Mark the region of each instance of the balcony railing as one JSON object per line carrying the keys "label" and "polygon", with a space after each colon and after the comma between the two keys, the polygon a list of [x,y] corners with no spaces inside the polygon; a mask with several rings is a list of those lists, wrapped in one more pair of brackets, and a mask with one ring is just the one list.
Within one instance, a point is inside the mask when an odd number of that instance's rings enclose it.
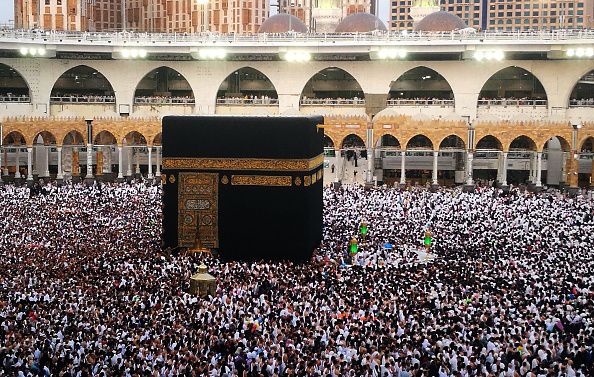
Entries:
{"label": "balcony railing", "polygon": [[431,106],[450,107],[454,107],[454,100],[446,99],[389,99],[387,102],[387,106]]}
{"label": "balcony railing", "polygon": [[478,99],[478,107],[502,106],[507,107],[521,107],[525,106],[540,107],[547,107],[547,100],[537,99]]}
{"label": "balcony railing", "polygon": [[318,105],[325,106],[365,106],[365,99],[353,98],[355,99],[331,98],[305,98],[300,100],[300,104],[306,106],[314,106]]}
{"label": "balcony railing", "polygon": [[144,105],[142,104],[153,105],[178,105],[176,104],[185,105],[191,105],[195,104],[195,98],[177,97],[134,97],[134,103],[138,105]]}
{"label": "balcony railing", "polygon": [[4,95],[0,95],[0,102],[20,103],[30,103],[30,97],[28,96],[22,96]]}
{"label": "balcony railing", "polygon": [[236,98],[217,98],[216,103],[217,105],[236,106],[275,106],[279,104],[279,100],[276,98]]}
{"label": "balcony railing", "polygon": [[100,103],[101,104],[115,104],[115,96],[50,96],[50,103],[56,103],[60,104],[65,103],[90,104]]}
{"label": "balcony railing", "polygon": [[127,45],[134,44],[143,45],[205,43],[211,44],[220,42],[226,44],[234,42],[241,43],[268,44],[272,42],[280,43],[319,42],[351,42],[362,44],[369,42],[391,42],[404,41],[408,42],[434,40],[479,41],[493,40],[498,41],[512,40],[529,41],[546,41],[594,39],[594,30],[589,29],[581,30],[563,30],[505,31],[484,31],[480,32],[469,29],[450,32],[395,32],[345,33],[336,34],[332,33],[303,33],[248,34],[194,33],[152,33],[118,32],[107,33],[91,32],[77,32],[30,30],[16,30],[6,29],[0,31],[0,41],[29,42],[44,42],[54,44],[83,44]]}
{"label": "balcony railing", "polygon": [[570,103],[569,106],[572,107],[594,107],[594,98],[590,98],[588,99],[570,99]]}

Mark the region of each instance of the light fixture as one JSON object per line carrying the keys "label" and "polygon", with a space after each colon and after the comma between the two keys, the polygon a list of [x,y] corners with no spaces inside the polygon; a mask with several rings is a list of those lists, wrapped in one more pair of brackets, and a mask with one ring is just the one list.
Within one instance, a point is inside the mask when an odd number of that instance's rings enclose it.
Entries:
{"label": "light fixture", "polygon": [[120,51],[121,57],[125,59],[135,59],[142,58],[140,59],[146,58],[148,54],[146,50],[142,49],[124,49]]}
{"label": "light fixture", "polygon": [[403,49],[393,48],[387,48],[383,49],[380,49],[378,53],[378,58],[381,59],[385,60],[390,59],[404,59],[407,55],[407,51]]}
{"label": "light fixture", "polygon": [[574,57],[576,53],[574,49],[569,49],[566,51],[566,55],[569,57]]}
{"label": "light fixture", "polygon": [[23,56],[29,56],[33,57],[38,56],[45,56],[46,54],[46,49],[44,48],[31,48],[23,47],[19,49],[20,54]]}
{"label": "light fixture", "polygon": [[226,51],[222,49],[208,48],[204,48],[199,51],[199,56],[201,60],[222,60],[226,58],[227,53]]}
{"label": "light fixture", "polygon": [[289,62],[305,62],[311,60],[311,55],[309,52],[301,51],[289,51],[284,54],[283,59]]}
{"label": "light fixture", "polygon": [[474,59],[478,61],[484,61],[482,60],[493,61],[500,61],[504,59],[505,57],[505,53],[501,50],[491,50],[483,51],[479,50],[474,52]]}

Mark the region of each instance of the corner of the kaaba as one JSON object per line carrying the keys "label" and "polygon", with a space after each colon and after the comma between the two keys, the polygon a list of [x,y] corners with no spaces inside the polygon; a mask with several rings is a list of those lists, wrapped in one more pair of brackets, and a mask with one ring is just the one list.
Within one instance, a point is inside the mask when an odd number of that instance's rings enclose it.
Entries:
{"label": "corner of the kaaba", "polygon": [[310,260],[314,250],[322,240],[323,184],[323,128],[317,126],[324,122],[323,117],[294,116],[286,117],[209,116],[172,116],[163,118],[163,247],[167,249],[216,249],[223,261],[285,260],[304,262]]}

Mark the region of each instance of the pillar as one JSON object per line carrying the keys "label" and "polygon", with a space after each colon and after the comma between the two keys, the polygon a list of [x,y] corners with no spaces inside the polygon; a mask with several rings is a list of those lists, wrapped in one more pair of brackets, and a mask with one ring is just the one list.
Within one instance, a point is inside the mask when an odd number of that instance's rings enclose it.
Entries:
{"label": "pillar", "polygon": [[401,170],[400,183],[401,185],[405,185],[406,184],[406,180],[405,165],[406,152],[404,149],[401,153]]}
{"label": "pillar", "polygon": [[473,152],[469,151],[468,150],[467,157],[467,180],[466,184],[468,185],[472,185],[474,184],[473,179]]}
{"label": "pillar", "polygon": [[501,184],[502,180],[502,155],[503,154],[499,153],[497,155],[497,175],[496,180],[498,184]]}
{"label": "pillar", "polygon": [[439,151],[434,151],[433,154],[433,163],[432,180],[432,184],[434,185],[438,185],[438,161]]}
{"label": "pillar", "polygon": [[128,159],[126,175],[128,177],[132,176],[132,152],[130,147],[127,147],[127,153]]}
{"label": "pillar", "polygon": [[122,146],[118,146],[118,174],[117,179],[123,179],[123,165]]}
{"label": "pillar", "polygon": [[87,144],[87,151],[86,156],[87,164],[86,162],[87,169],[87,173],[85,179],[93,179],[92,166],[92,158],[93,148],[92,144]]}
{"label": "pillar", "polygon": [[[4,173],[3,164],[2,166],[3,159],[2,159],[4,151],[3,152],[3,148],[0,144],[0,182],[2,182],[2,176],[6,175]],[[1,138],[1,134],[0,136]]]}
{"label": "pillar", "polygon": [[19,179],[21,178],[20,169],[20,146],[17,146],[16,149],[15,168],[15,179]]}
{"label": "pillar", "polygon": [[161,147],[157,146],[156,149],[156,175],[160,180],[161,172],[161,164],[160,153]]}
{"label": "pillar", "polygon": [[57,148],[57,174],[56,178],[57,180],[61,180],[63,179],[62,160],[62,148],[63,147],[59,146]]}
{"label": "pillar", "polygon": [[136,160],[135,158],[136,162],[135,174],[136,176],[140,175],[140,165],[139,160],[140,156],[140,151],[141,150],[137,149],[135,154]]}
{"label": "pillar", "polygon": [[567,172],[567,183],[570,187],[574,188],[578,188],[578,175],[579,157],[579,153],[574,153],[576,154],[572,154],[568,157]]}
{"label": "pillar", "polygon": [[502,183],[501,181],[502,186],[507,186],[507,164],[508,152],[502,152]]}
{"label": "pillar", "polygon": [[8,171],[8,152],[6,148],[5,148],[3,152],[4,156],[4,164],[3,169],[1,165],[0,168],[2,168],[2,173],[4,176],[8,176],[9,172]]}
{"label": "pillar", "polygon": [[50,177],[49,168],[49,153],[50,147],[49,145],[45,145],[45,165],[43,173],[43,177]]}
{"label": "pillar", "polygon": [[152,179],[153,178],[152,169],[152,146],[148,146],[148,173],[147,177],[148,179]]}
{"label": "pillar", "polygon": [[542,175],[541,177],[542,171],[542,152],[538,152],[537,155],[537,161],[536,180],[536,185],[537,187],[541,187],[542,185],[542,181],[541,183]]}
{"label": "pillar", "polygon": [[592,187],[594,187],[594,159],[592,159],[591,164],[591,168],[590,185]]}
{"label": "pillar", "polygon": [[27,181],[33,181],[32,161],[32,156],[33,148],[31,147],[27,147]]}
{"label": "pillar", "polygon": [[366,179],[366,183],[370,184],[373,183],[374,160],[373,152],[374,153],[373,149],[369,148],[367,150],[367,166]]}

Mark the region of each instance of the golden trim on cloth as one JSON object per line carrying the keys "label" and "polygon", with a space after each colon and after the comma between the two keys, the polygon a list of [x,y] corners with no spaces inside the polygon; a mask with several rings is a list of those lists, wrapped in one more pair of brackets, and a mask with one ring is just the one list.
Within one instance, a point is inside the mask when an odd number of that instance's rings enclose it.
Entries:
{"label": "golden trim on cloth", "polygon": [[246,175],[231,175],[231,185],[242,186],[268,186],[287,187],[292,185],[292,176],[268,176]]}
{"label": "golden trim on cloth", "polygon": [[322,154],[310,159],[269,159],[247,158],[163,158],[162,165],[163,169],[210,170],[241,170],[264,171],[307,171],[312,170],[323,164],[324,156]]}

